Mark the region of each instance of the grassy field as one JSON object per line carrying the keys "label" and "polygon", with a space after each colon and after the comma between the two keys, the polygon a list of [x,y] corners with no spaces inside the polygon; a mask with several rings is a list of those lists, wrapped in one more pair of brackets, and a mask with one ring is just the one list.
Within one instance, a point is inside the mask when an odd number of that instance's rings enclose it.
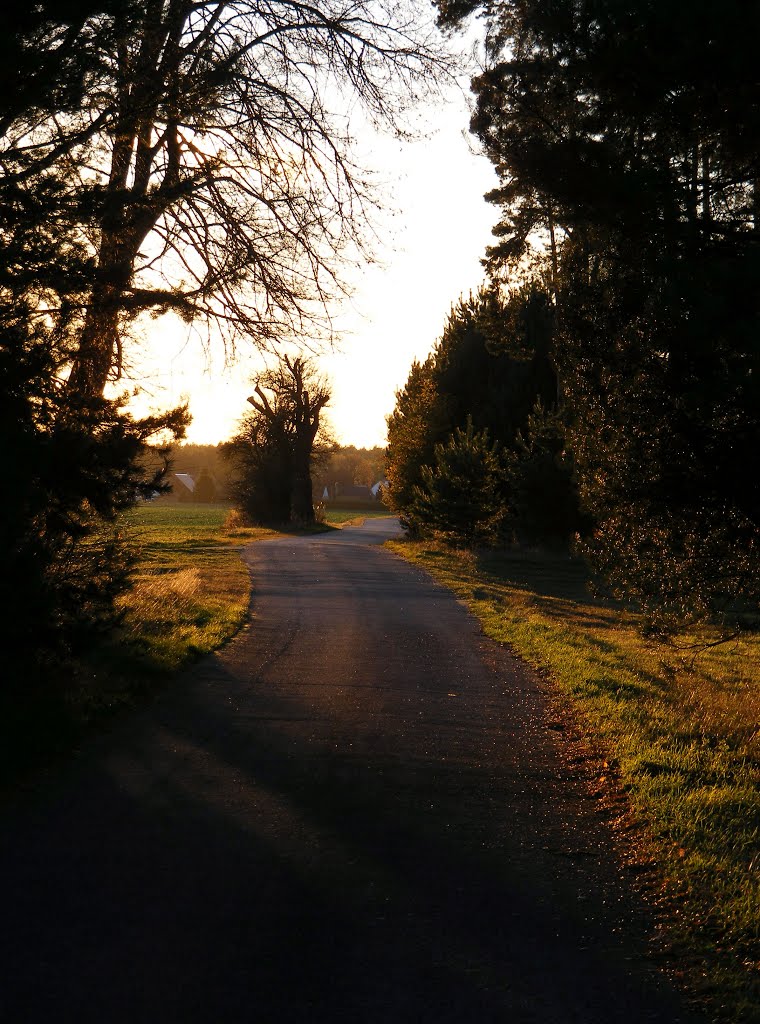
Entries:
{"label": "grassy field", "polygon": [[393,542],[390,546],[452,588],[481,620],[485,634],[512,647],[516,653],[554,680],[562,702],[601,756],[598,788],[623,789],[639,827],[639,855],[654,866],[660,902],[669,923],[668,942],[688,988],[708,1006],[709,1019],[757,1024],[760,1020],[760,651],[758,636],[701,651],[693,646],[707,637],[681,637],[676,647],[646,642],[637,631],[634,617],[589,596],[585,567],[579,562],[553,555],[454,552],[432,543]]}
{"label": "grassy field", "polygon": [[132,588],[119,600],[125,616],[121,628],[87,662],[77,698],[83,717],[97,716],[106,709],[130,703],[199,656],[216,649],[237,632],[245,620],[250,590],[249,573],[239,554],[242,544],[276,534],[269,530],[236,526],[226,530],[230,505],[141,504],[125,515],[121,531],[137,556]]}
{"label": "grassy field", "polygon": [[230,512],[229,505],[141,505],[129,514],[126,528],[127,536],[137,549],[138,559],[133,588],[123,599],[127,615],[120,639],[133,648],[140,649],[156,668],[176,670],[189,659],[217,648],[240,628],[247,611],[250,587],[248,571],[239,554],[242,545],[275,534],[269,530],[239,526],[224,528]]}
{"label": "grassy field", "polygon": [[325,518],[327,524],[339,526],[357,524],[369,518],[385,518],[392,514],[386,507],[381,505],[380,508],[345,508],[330,506],[325,507]]}
{"label": "grassy field", "polygon": [[[125,516],[119,529],[136,554],[132,588],[119,599],[124,618],[121,627],[95,650],[79,662],[73,675],[51,678],[43,693],[31,696],[29,702],[0,703],[0,791],[57,755],[66,756],[79,742],[83,731],[93,728],[124,707],[135,705],[163,686],[172,675],[202,655],[218,648],[235,634],[245,621],[250,591],[249,572],[240,557],[241,547],[253,541],[279,535],[276,531],[243,526],[228,505],[158,504],[139,504]],[[319,532],[359,522],[378,513],[376,509],[336,508],[330,508],[325,525],[315,525],[310,532]]]}

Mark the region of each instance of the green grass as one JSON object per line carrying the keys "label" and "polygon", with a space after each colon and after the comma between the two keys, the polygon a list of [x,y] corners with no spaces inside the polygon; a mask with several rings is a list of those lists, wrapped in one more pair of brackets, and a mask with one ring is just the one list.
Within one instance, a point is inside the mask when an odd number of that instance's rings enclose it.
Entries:
{"label": "green grass", "polygon": [[385,518],[391,515],[390,511],[384,506],[369,508],[346,507],[327,505],[325,509],[325,520],[327,524],[340,526],[349,525],[357,525],[369,518]]}
{"label": "green grass", "polygon": [[[245,620],[249,600],[250,584],[248,570],[238,555],[242,544],[278,534],[273,530],[247,527],[229,505],[141,504],[124,516],[123,533],[138,555],[131,590],[120,600],[126,616],[122,627],[101,651],[89,661],[92,670],[79,698],[86,713],[97,714],[105,707],[129,702],[139,693],[156,685],[157,678],[177,671],[196,658],[217,648],[236,633]],[[332,507],[324,525],[317,524],[304,532],[315,532],[359,522],[365,518],[389,513]]]}
{"label": "green grass", "polygon": [[583,563],[551,554],[454,552],[434,543],[391,542],[389,547],[426,569],[460,596],[481,621],[485,634],[510,646],[519,656],[552,678],[564,704],[609,767],[600,771],[599,787],[621,787],[629,800],[646,860],[653,862],[659,887],[657,896],[669,922],[670,951],[694,997],[708,1005],[711,1019],[746,1024],[760,1022],[760,646],[760,638],[753,636],[695,654],[694,645],[710,636],[685,636],[667,647],[643,640],[634,617],[589,595]]}
{"label": "green grass", "polygon": [[52,671],[42,684],[0,700],[0,791],[11,792],[17,781],[59,757],[67,757],[85,733],[122,708],[132,706],[160,688],[177,671],[201,655],[215,649],[234,635],[246,619],[251,580],[239,554],[241,546],[253,540],[274,535],[273,531],[240,527],[228,522],[230,506],[143,504],[130,511],[121,522],[121,533],[137,554],[132,589],[119,598],[124,617],[122,626],[74,666]]}
{"label": "green grass", "polygon": [[124,517],[123,534],[137,556],[132,588],[119,600],[125,615],[122,626],[87,662],[77,698],[83,715],[94,716],[109,708],[132,702],[138,695],[159,685],[161,678],[177,671],[198,657],[217,648],[237,632],[245,620],[249,600],[250,582],[248,571],[239,554],[241,546],[253,540],[275,535],[274,531],[242,526],[229,519],[230,505],[141,504]]}

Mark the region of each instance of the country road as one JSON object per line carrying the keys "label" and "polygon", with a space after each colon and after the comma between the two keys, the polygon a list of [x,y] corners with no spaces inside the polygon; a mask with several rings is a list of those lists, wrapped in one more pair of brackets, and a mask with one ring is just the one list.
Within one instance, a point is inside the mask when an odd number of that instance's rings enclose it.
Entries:
{"label": "country road", "polygon": [[397,526],[390,519],[330,534],[257,543],[246,550],[254,581],[251,623],[229,646],[203,661],[154,703],[87,747],[72,766],[3,813],[0,844],[2,898],[0,1020],[5,1024],[271,1024],[637,1024],[693,1021],[644,957],[648,916],[614,859],[603,822],[563,753],[542,682],[501,649],[481,637],[477,624],[449,593],[379,545]]}

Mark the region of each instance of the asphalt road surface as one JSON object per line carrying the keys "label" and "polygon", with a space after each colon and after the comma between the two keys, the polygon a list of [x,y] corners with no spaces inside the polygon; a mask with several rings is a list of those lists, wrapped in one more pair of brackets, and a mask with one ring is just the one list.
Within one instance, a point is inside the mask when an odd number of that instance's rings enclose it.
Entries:
{"label": "asphalt road surface", "polygon": [[213,1024],[300,1022],[367,1024],[601,1024],[687,1021],[687,1013],[645,959],[647,916],[614,858],[604,823],[560,749],[563,739],[552,726],[543,683],[479,633],[476,623],[447,591],[379,546],[396,524],[378,520],[339,533],[255,544],[247,550],[254,581],[251,624],[236,640],[181,679],[163,698],[84,750],[75,764],[2,815],[1,847],[0,1018],[4,1023]]}

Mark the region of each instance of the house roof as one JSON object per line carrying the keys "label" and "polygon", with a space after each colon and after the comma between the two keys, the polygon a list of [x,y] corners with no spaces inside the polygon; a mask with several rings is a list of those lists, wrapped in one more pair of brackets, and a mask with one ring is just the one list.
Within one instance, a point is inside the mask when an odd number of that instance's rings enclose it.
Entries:
{"label": "house roof", "polygon": [[195,487],[195,481],[189,474],[183,473],[175,473],[174,477],[192,493]]}

